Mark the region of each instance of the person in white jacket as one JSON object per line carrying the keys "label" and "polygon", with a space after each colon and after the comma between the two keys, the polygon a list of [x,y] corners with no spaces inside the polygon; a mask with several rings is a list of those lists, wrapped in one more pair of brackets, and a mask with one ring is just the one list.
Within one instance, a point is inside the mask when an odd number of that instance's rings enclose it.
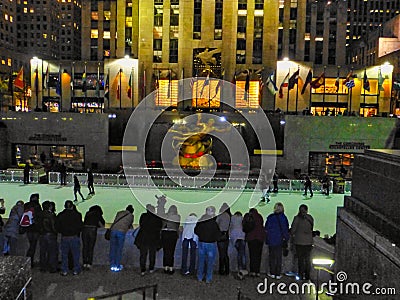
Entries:
{"label": "person in white jacket", "polygon": [[[195,274],[196,256],[196,251],[198,239],[197,235],[194,233],[194,229],[198,220],[196,213],[191,213],[185,220],[183,225],[182,240],[182,260],[181,271],[183,275]],[[188,253],[190,248],[190,266],[187,265]]]}

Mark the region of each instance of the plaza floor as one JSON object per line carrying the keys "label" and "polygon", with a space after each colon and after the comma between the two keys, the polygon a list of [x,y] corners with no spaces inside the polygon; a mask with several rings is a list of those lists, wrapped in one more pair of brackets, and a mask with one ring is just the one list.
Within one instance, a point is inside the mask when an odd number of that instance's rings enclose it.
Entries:
{"label": "plaza floor", "polygon": [[[104,212],[104,217],[107,223],[112,222],[116,212],[125,208],[129,203],[135,207],[135,224],[137,224],[141,213],[145,210],[144,205],[148,203],[156,205],[157,200],[154,195],[166,194],[167,198],[166,209],[169,207],[168,198],[174,199],[183,203],[198,203],[194,206],[183,205],[177,209],[183,221],[187,215],[194,210],[199,216],[203,214],[205,207],[211,204],[216,206],[218,210],[223,201],[232,203],[231,208],[232,214],[236,211],[247,212],[249,208],[255,206],[264,218],[272,212],[274,203],[283,202],[286,214],[290,223],[297,213],[299,205],[303,203],[308,205],[310,214],[315,218],[315,230],[319,230],[322,236],[326,234],[333,235],[336,230],[336,221],[337,207],[343,206],[344,194],[332,194],[328,197],[315,190],[313,198],[303,196],[301,192],[288,192],[282,191],[271,195],[271,202],[263,206],[257,205],[260,198],[260,191],[243,191],[238,195],[238,191],[225,191],[221,196],[218,190],[159,189],[137,188],[132,191],[125,187],[115,187],[95,186],[96,194],[91,197],[87,196],[88,191],[86,187],[82,187],[82,193],[87,200],[82,202],[78,195],[77,209],[84,215],[91,205],[100,205]],[[65,200],[73,198],[73,187],[44,184],[33,184],[25,185],[17,183],[0,183],[0,198],[5,198],[6,213],[4,217],[7,217],[12,206],[19,200],[28,201],[30,194],[39,193],[41,203],[46,200],[51,200],[55,202],[57,212],[62,211]],[[220,196],[217,200],[213,200],[216,195]]]}

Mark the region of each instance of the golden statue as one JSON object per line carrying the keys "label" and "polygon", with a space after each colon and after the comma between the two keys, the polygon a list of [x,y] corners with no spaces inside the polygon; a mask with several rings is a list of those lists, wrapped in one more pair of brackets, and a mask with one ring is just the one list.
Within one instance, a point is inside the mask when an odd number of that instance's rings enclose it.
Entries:
{"label": "golden statue", "polygon": [[172,132],[177,134],[173,137],[172,148],[178,153],[173,162],[174,165],[179,165],[184,168],[201,169],[206,169],[212,167],[213,161],[207,155],[212,155],[212,138],[209,134],[212,132],[224,132],[230,130],[230,127],[224,128],[219,128],[215,126],[215,121],[212,117],[206,122],[201,122],[201,114],[198,114],[198,118],[197,122],[193,127],[193,124],[182,124],[178,130],[169,130]]}

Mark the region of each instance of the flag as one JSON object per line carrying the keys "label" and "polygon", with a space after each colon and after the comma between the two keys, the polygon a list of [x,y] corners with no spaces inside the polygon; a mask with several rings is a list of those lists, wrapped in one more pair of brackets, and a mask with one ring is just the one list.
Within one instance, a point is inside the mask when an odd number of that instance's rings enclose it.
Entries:
{"label": "flag", "polygon": [[62,91],[61,88],[62,88],[61,85],[61,78],[60,69],[58,73],[58,78],[56,86],[56,94],[61,96]]}
{"label": "flag", "polygon": [[214,98],[216,97],[223,82],[223,80],[219,79],[215,89],[215,94],[213,98]]}
{"label": "flag", "polygon": [[129,82],[128,83],[127,95],[130,99],[131,98],[131,94],[132,80],[132,74],[130,74]]}
{"label": "flag", "polygon": [[363,85],[364,90],[369,91],[370,91],[370,86],[366,71],[367,70],[364,70],[364,74]]}
{"label": "flag", "polygon": [[38,68],[36,68],[35,71],[35,77],[34,81],[35,91],[38,92],[39,90],[39,77]]}
{"label": "flag", "polygon": [[324,85],[325,77],[325,72],[323,72],[319,77],[313,80],[310,84],[313,89],[316,89],[323,85]]}
{"label": "flag", "polygon": [[82,92],[86,92],[87,88],[87,80],[86,71],[85,71],[82,76]]}
{"label": "flag", "polygon": [[210,80],[209,75],[208,73],[207,76],[203,84],[202,88],[200,92],[200,97],[202,96],[204,89],[204,88],[210,84]]}
{"label": "flag", "polygon": [[109,99],[109,81],[108,83],[109,79],[107,75],[106,74],[106,78],[104,82],[105,82],[104,85],[104,98]]}
{"label": "flag", "polygon": [[171,96],[171,86],[172,72],[170,69],[169,72],[168,85],[167,98],[170,98]]}
{"label": "flag", "polygon": [[286,82],[289,77],[290,70],[283,80],[280,86],[279,91],[279,98],[283,98],[283,88],[288,86],[288,83]]}
{"label": "flag", "polygon": [[297,71],[293,73],[291,77],[289,78],[288,85],[288,90],[290,90],[294,88],[295,84],[298,84],[299,72],[299,68]]}
{"label": "flag", "polygon": [[350,89],[356,86],[355,85],[354,79],[352,79],[350,80],[349,81],[345,83],[345,86],[349,89]]}
{"label": "flag", "polygon": [[245,83],[245,87],[244,100],[247,100],[249,91],[250,81],[250,72],[251,71],[247,70],[246,80]]}
{"label": "flag", "polygon": [[142,92],[142,96],[143,98],[146,97],[146,69],[144,69],[143,72],[143,77]]}
{"label": "flag", "polygon": [[24,90],[24,75],[23,66],[22,66],[16,77],[14,81],[14,86],[22,90]]}
{"label": "flag", "polygon": [[46,73],[45,73],[43,77],[42,75],[43,80],[42,78],[42,83],[43,89],[48,89],[48,84],[49,72],[49,68],[47,65]]}
{"label": "flag", "polygon": [[277,93],[278,89],[275,82],[273,78],[274,74],[275,73],[271,73],[268,77],[266,82],[266,86],[273,96],[274,95]]}
{"label": "flag", "polygon": [[343,82],[343,84],[346,84],[349,80],[350,82],[350,80],[353,76],[353,70],[351,70],[348,74]]}
{"label": "flag", "polygon": [[312,73],[311,68],[308,73],[304,84],[301,91],[301,94],[304,94],[305,91],[309,83],[310,84],[312,81]]}
{"label": "flag", "polygon": [[384,80],[385,80],[382,75],[381,70],[382,69],[379,69],[378,78],[378,90],[380,91],[384,91],[383,84]]}
{"label": "flag", "polygon": [[117,88],[117,95],[116,96],[117,100],[120,100],[120,86],[118,83]]}

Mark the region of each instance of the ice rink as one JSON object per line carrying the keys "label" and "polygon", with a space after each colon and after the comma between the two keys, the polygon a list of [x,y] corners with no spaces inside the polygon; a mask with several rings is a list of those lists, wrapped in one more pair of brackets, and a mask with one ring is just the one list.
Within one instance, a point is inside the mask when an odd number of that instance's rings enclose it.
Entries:
{"label": "ice rink", "polygon": [[[336,221],[337,207],[343,206],[344,194],[332,194],[328,196],[322,195],[320,191],[315,191],[312,198],[303,196],[301,192],[289,192],[281,191],[276,194],[271,194],[271,202],[263,206],[257,205],[261,195],[260,191],[256,190],[237,191],[233,190],[226,191],[203,189],[161,189],[135,188],[132,193],[131,188],[121,187],[95,186],[96,195],[88,198],[88,190],[86,186],[82,186],[81,192],[87,200],[82,202],[78,194],[77,209],[84,215],[91,205],[100,205],[104,212],[104,217],[107,223],[111,223],[117,211],[122,210],[130,203],[135,207],[135,225],[139,220],[140,215],[144,210],[144,204],[150,203],[156,206],[157,199],[154,197],[163,193],[167,196],[166,210],[169,206],[168,198],[184,203],[197,203],[192,209],[190,205],[177,206],[182,221],[192,211],[196,212],[199,216],[204,213],[205,206],[214,205],[219,210],[220,205],[225,201],[232,204],[231,209],[232,214],[238,210],[244,213],[251,207],[255,206],[264,218],[272,212],[274,203],[282,202],[285,208],[285,212],[290,224],[297,212],[299,205],[303,203],[308,205],[310,214],[315,218],[315,230],[319,230],[322,236],[326,234],[332,235],[336,230]],[[64,186],[44,184],[32,184],[26,185],[19,183],[0,183],[0,197],[5,199],[6,213],[2,216],[6,219],[10,210],[17,200],[28,201],[31,193],[40,193],[40,203],[46,200],[56,201],[56,209],[58,213],[63,209],[64,201],[68,199],[74,200],[73,189],[71,185]]]}

